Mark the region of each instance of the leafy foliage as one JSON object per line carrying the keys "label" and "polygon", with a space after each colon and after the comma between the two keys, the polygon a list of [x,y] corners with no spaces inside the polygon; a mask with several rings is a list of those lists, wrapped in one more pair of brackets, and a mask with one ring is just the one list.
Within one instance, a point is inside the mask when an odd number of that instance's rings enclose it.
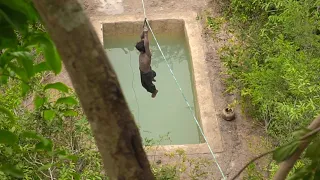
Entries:
{"label": "leafy foliage", "polygon": [[67,86],[60,82],[56,82],[58,83],[47,84],[44,88],[44,90],[51,89],[55,89],[62,92],[68,93],[69,89]]}
{"label": "leafy foliage", "polygon": [[[44,70],[50,70],[57,74],[61,71],[61,61],[54,45],[39,23],[38,15],[30,2],[26,0],[16,0],[12,1],[4,1],[0,2],[0,21],[1,27],[6,27],[2,31],[0,38],[0,49],[2,49],[0,53],[0,74],[3,85],[8,77],[19,79],[21,80],[23,94],[26,94],[30,87],[28,82],[35,74],[40,73]],[[35,57],[42,52],[45,56],[45,62],[38,61],[34,61]]]}
{"label": "leafy foliage", "polygon": [[[320,68],[320,55],[318,50],[320,37],[318,31],[320,23],[319,14],[316,1],[307,0],[301,1],[282,0],[278,1],[271,0],[265,1],[253,1],[231,0],[229,19],[240,29],[239,34],[239,38],[240,42],[234,42],[233,46],[225,47],[222,55],[225,64],[228,68],[228,73],[230,77],[227,82],[229,85],[229,89],[239,89],[240,93],[254,117],[266,121],[270,134],[279,140],[291,140],[286,137],[293,131],[308,124],[320,111],[320,100],[318,94],[320,89],[318,68]],[[243,23],[235,23],[240,21]]]}
{"label": "leafy foliage", "polygon": [[273,159],[277,161],[276,162],[280,163],[281,162],[285,160],[289,157],[295,152],[298,147],[298,142],[293,142],[288,145],[280,147],[273,153]]}
{"label": "leafy foliage", "polygon": [[[69,90],[67,86],[60,82],[44,85],[41,82],[44,73],[52,72],[57,75],[61,70],[61,60],[52,41],[40,23],[39,16],[29,0],[0,1],[0,4],[0,114],[0,179],[24,178],[27,179],[46,179],[51,177],[62,179],[71,179],[75,177],[103,179],[105,175],[101,174],[101,160],[96,150],[86,143],[93,144],[92,136],[89,132],[88,124],[86,120],[78,122],[78,119],[83,119],[84,115],[80,110],[77,99]],[[33,97],[34,108],[26,108],[23,104],[26,95]],[[50,97],[49,89],[55,89],[62,93],[57,97]],[[86,141],[80,141],[80,139],[86,139]]]}
{"label": "leafy foliage", "polygon": [[16,135],[13,133],[9,131],[5,130],[0,130],[0,144],[12,145],[16,143],[17,139]]}
{"label": "leafy foliage", "polygon": [[[234,34],[237,40],[230,39],[228,45],[222,48],[220,52],[222,59],[227,70],[228,78],[225,80],[229,91],[235,92],[241,95],[242,103],[251,116],[260,121],[264,122],[268,132],[281,145],[273,155],[274,160],[280,162],[286,159],[297,147],[297,143],[287,143],[306,133],[304,130],[296,131],[302,127],[306,127],[320,112],[320,76],[319,72],[320,64],[320,55],[319,51],[320,41],[320,21],[319,0],[302,0],[298,1],[290,0],[230,0],[225,9],[225,14],[230,23],[231,32],[235,32]],[[316,176],[320,165],[314,156],[301,159],[303,166],[294,168],[291,174],[293,179],[317,179]],[[316,145],[311,144],[309,148],[315,148]],[[216,31],[215,26],[212,31]]]}

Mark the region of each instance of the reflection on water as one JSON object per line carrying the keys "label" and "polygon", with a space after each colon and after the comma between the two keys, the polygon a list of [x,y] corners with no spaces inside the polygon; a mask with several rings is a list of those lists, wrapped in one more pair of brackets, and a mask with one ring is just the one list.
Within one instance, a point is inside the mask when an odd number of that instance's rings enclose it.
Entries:
{"label": "reflection on water", "polygon": [[[138,59],[139,54],[134,47],[136,42],[140,40],[139,36],[135,37],[131,36],[125,36],[123,37],[112,37],[104,39],[106,50],[119,79],[127,101],[136,121],[140,128],[143,138],[152,139],[157,139],[169,133],[172,144],[194,144],[199,143],[199,137],[196,125],[190,112],[169,70],[165,61],[153,40],[151,40],[150,46],[152,53],[152,68],[157,72],[156,83],[155,83],[159,93],[155,99],[152,99],[150,94],[141,86]],[[194,106],[190,72],[189,71],[189,64],[190,58],[183,35],[178,34],[176,35],[157,35],[158,41],[185,94],[193,109]],[[170,144],[170,141],[164,140],[161,144]],[[152,38],[150,34],[150,39]]]}

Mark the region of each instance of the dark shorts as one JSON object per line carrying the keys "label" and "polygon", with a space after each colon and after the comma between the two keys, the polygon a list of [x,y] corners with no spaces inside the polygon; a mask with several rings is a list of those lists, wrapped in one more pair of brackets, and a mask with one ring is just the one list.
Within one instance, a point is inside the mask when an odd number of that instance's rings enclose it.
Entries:
{"label": "dark shorts", "polygon": [[151,70],[148,72],[142,72],[140,69],[141,83],[142,85],[148,92],[153,93],[156,91],[156,88],[154,84],[153,83],[154,77],[156,77],[156,72],[152,70]]}

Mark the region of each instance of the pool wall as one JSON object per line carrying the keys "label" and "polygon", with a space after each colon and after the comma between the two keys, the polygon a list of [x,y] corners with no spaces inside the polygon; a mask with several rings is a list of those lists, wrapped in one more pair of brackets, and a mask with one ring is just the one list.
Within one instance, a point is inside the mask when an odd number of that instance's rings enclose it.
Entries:
{"label": "pool wall", "polygon": [[[197,14],[195,13],[177,14],[174,13],[170,14],[157,14],[157,16],[150,16],[148,17],[151,27],[157,37],[157,33],[184,33],[189,48],[191,59],[190,67],[193,83],[193,90],[196,109],[196,115],[201,125],[208,142],[214,152],[222,152],[223,150],[220,133],[219,123],[217,118],[217,114],[214,107],[214,103],[212,95],[207,66],[205,60],[203,42],[201,38],[201,27],[198,21],[196,20]],[[91,21],[97,33],[102,44],[103,44],[103,37],[110,36],[116,36],[127,34],[125,35],[131,34],[139,36],[141,32],[143,23],[143,18],[139,16],[129,15],[119,15],[121,16],[101,17],[92,17]],[[174,151],[177,149],[181,148],[185,150],[187,154],[208,153],[209,149],[205,143],[200,144],[186,145],[166,145],[153,147],[148,151],[148,155],[161,155],[169,151]],[[152,38],[151,32],[149,37]]]}

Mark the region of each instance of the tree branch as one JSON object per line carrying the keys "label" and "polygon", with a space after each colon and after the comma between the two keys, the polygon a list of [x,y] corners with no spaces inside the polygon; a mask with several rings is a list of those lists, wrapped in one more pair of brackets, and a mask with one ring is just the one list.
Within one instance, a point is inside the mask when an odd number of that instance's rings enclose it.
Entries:
{"label": "tree branch", "polygon": [[53,180],[54,180],[52,173],[51,168],[48,168],[48,170],[50,175],[50,179]]}
{"label": "tree branch", "polygon": [[55,44],[67,71],[71,78],[74,89],[79,97],[82,108],[88,119],[98,148],[101,155],[106,173],[110,179],[128,179],[136,180],[141,179],[152,180],[154,179],[147,156],[143,148],[140,134],[131,112],[125,99],[115,72],[97,35],[91,23],[77,0],[32,0],[42,19],[50,36]]}
{"label": "tree branch", "polygon": [[266,153],[261,154],[258,156],[249,161],[236,175],[233,176],[235,177],[231,178],[231,180],[235,180],[249,165],[259,159],[269,154],[274,152],[276,149],[273,149],[273,150],[265,152]]}
{"label": "tree branch", "polygon": [[[281,163],[280,162],[280,167],[276,173],[274,177],[274,180],[284,180],[287,176],[290,171],[293,167],[295,163],[298,159],[302,153],[304,151],[311,141],[310,139],[306,139],[309,137],[305,137],[301,143],[298,148],[293,154],[293,155]],[[311,134],[312,132],[316,132],[312,134],[312,135],[319,131],[320,131],[320,114],[307,128],[313,131],[307,134]]]}
{"label": "tree branch", "polygon": [[[320,116],[318,118],[314,120],[310,126],[307,128],[311,129],[311,125],[314,124],[312,127],[316,126],[317,123],[319,124],[319,127],[315,129],[313,127],[313,130],[302,137],[298,140],[302,143],[301,144],[308,142],[309,145],[310,141],[310,140],[307,139],[320,131]],[[231,180],[235,180],[250,164],[263,157],[271,153],[272,153],[278,149],[276,147],[275,149],[268,151],[254,158],[247,163],[232,179],[231,177]],[[296,141],[297,140],[295,140],[288,143],[286,144],[290,144]],[[291,158],[293,156],[292,154]],[[319,122],[317,122],[318,120]],[[316,123],[314,123],[315,121]],[[276,180],[278,180],[277,178]]]}
{"label": "tree branch", "polygon": [[[37,165],[27,159],[28,158],[23,157],[23,159],[31,165],[35,166],[35,167],[39,168]],[[50,178],[50,177],[41,171],[39,171],[41,174],[48,178]],[[32,158],[30,156],[29,154],[29,158]],[[36,175],[39,176],[38,174]],[[38,162],[38,164],[39,164],[39,163]],[[40,178],[41,177],[39,177],[39,178]]]}

